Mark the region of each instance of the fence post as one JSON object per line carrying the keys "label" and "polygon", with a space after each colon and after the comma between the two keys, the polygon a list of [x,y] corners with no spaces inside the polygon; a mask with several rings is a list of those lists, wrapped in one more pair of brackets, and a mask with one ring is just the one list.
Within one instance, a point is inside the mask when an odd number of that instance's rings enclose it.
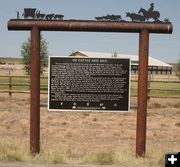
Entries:
{"label": "fence post", "polygon": [[148,78],[148,83],[147,94],[147,98],[149,102],[150,100],[150,95],[151,89],[150,91],[151,79],[151,73],[149,73]]}
{"label": "fence post", "polygon": [[9,72],[9,98],[13,97],[12,96],[12,78],[10,70]]}

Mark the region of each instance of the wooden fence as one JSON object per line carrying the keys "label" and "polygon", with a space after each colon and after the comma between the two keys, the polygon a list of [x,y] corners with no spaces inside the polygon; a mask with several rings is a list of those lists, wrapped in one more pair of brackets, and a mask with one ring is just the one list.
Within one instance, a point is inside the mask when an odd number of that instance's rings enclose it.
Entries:
{"label": "wooden fence", "polygon": [[[153,98],[180,98],[180,81],[163,81],[153,80],[149,80],[148,85],[148,99]],[[8,93],[10,98],[12,95],[14,93],[25,93],[29,94],[30,92],[30,80],[29,76],[19,76],[3,75],[5,76],[0,76],[0,93]],[[41,89],[40,93],[43,94],[47,94],[48,92],[48,78],[46,77],[41,77],[41,81],[42,81],[41,85]],[[132,79],[131,82],[131,97],[136,97],[137,95],[137,83],[138,81],[136,79]],[[162,88],[160,87],[155,88],[151,86],[153,84],[160,84],[164,86]],[[179,86],[177,87],[173,86],[173,85],[169,88],[165,87],[166,84],[175,84]],[[174,95],[167,95],[169,96],[165,95],[170,93],[167,92],[171,92],[171,94],[176,94]],[[153,93],[151,92],[155,92],[156,91],[157,93]],[[162,93],[156,94],[159,92],[161,92]],[[166,92],[166,94],[164,93],[163,92]]]}

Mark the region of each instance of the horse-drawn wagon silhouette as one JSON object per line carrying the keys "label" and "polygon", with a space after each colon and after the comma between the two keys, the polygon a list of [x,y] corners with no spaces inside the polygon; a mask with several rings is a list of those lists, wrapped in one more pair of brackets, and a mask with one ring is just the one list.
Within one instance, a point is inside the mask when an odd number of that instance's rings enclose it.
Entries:
{"label": "horse-drawn wagon silhouette", "polygon": [[38,10],[35,8],[24,8],[24,13],[21,15],[25,18],[23,19],[29,19],[27,18],[34,19],[39,19],[54,20],[52,19],[57,20],[63,20],[64,15],[58,14],[46,14],[42,13]]}
{"label": "horse-drawn wagon silhouette", "polygon": [[28,17],[33,18],[37,17],[36,16],[36,8],[24,8],[24,13],[22,15],[26,20]]}

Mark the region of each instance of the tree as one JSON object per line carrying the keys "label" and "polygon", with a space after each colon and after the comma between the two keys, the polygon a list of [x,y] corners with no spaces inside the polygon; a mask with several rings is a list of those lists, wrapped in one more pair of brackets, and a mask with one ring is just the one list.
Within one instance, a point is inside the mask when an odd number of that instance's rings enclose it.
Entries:
{"label": "tree", "polygon": [[[25,73],[26,72],[29,76],[30,72],[30,46],[31,42],[29,37],[27,40],[28,41],[23,42],[22,46],[21,47],[21,56],[23,61]],[[40,72],[42,75],[44,71],[44,67],[48,66],[47,65],[48,59],[48,43],[41,35],[40,48]]]}
{"label": "tree", "polygon": [[175,70],[176,75],[180,80],[180,59],[179,59],[176,65]]}

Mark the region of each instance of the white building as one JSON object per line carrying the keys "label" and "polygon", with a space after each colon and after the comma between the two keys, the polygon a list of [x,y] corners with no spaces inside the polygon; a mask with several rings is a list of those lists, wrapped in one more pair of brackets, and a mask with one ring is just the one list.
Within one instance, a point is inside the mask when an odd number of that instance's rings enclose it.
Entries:
{"label": "white building", "polygon": [[[75,51],[77,52],[73,52],[70,56],[86,57],[99,58],[110,58],[114,57],[121,58],[130,58],[131,60],[131,72],[133,73],[137,73],[138,69],[139,57],[138,55],[120,54],[119,53],[115,54],[111,53],[93,52],[83,51]],[[148,62],[149,69],[149,73],[154,74],[171,74],[172,72],[172,66],[164,62],[157,59],[153,58],[149,56],[149,64]]]}

